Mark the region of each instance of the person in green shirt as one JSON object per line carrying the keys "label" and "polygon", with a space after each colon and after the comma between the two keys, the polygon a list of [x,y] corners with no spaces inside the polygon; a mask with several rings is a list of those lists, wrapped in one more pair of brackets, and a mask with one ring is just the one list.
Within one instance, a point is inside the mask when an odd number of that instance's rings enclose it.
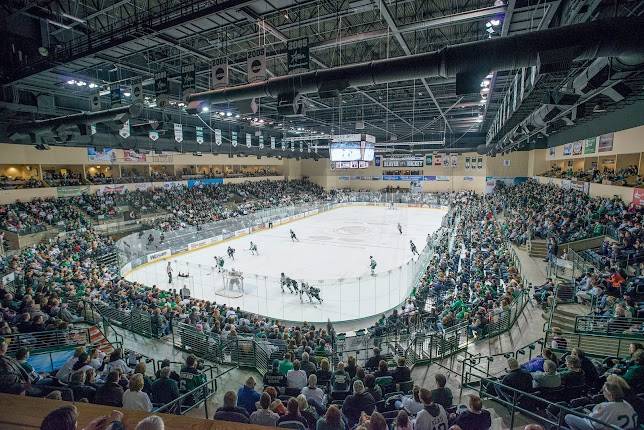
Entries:
{"label": "person in green shirt", "polygon": [[289,370],[292,370],[294,367],[292,361],[292,356],[290,352],[286,352],[284,359],[279,362],[279,370],[280,374],[286,376]]}
{"label": "person in green shirt", "polygon": [[623,378],[631,387],[634,392],[641,392],[644,388],[644,350],[640,350],[636,351],[632,358],[633,363],[627,369],[623,376]]}

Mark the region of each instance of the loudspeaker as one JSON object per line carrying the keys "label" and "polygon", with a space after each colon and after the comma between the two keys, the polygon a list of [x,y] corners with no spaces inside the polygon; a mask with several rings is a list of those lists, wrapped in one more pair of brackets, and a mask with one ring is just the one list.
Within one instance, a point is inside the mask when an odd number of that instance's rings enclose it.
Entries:
{"label": "loudspeaker", "polygon": [[90,111],[95,112],[95,111],[99,111],[101,108],[100,94],[101,93],[97,92],[90,96]]}
{"label": "loudspeaker", "polygon": [[142,82],[137,82],[133,84],[132,85],[131,90],[132,100],[134,101],[143,102],[144,98],[144,95]]}

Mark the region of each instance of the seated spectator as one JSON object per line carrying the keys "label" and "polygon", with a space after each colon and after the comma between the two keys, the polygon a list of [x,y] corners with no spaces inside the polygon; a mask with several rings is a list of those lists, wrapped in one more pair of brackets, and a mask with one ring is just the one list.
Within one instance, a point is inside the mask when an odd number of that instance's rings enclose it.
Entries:
{"label": "seated spectator", "polygon": [[316,410],[313,406],[309,405],[307,400],[304,395],[300,394],[296,398],[299,408],[300,415],[308,422],[307,428],[311,430],[315,429],[316,423],[319,416]]}
{"label": "seated spectator", "polygon": [[[55,409],[45,416],[40,426],[40,430],[77,430],[78,409],[73,405],[66,405]],[[100,416],[89,422],[85,429],[89,430],[102,429],[120,430],[124,428],[121,423],[124,415],[119,411],[113,411],[109,416]]]}
{"label": "seated spectator", "polygon": [[417,430],[433,430],[437,428],[448,428],[448,418],[445,409],[439,404],[433,402],[431,391],[424,388],[420,390],[420,398],[423,404],[423,409],[417,414],[414,429]]}
{"label": "seated spectator", "polygon": [[108,375],[104,384],[97,389],[94,398],[95,403],[110,406],[119,407],[123,407],[123,390],[119,384],[120,374],[118,370],[112,370]]}
{"label": "seated spectator", "polygon": [[307,383],[307,379],[306,372],[300,368],[300,361],[296,359],[293,363],[293,369],[288,371],[286,376],[287,380],[287,387],[296,389],[300,390],[305,387]]}
{"label": "seated spectator", "polygon": [[378,368],[377,370],[373,372],[374,377],[377,378],[391,376],[389,371],[388,368],[387,362],[385,360],[381,360],[378,364]]}
{"label": "seated spectator", "polygon": [[174,379],[170,378],[171,371],[171,367],[162,367],[159,372],[158,379],[153,382],[151,388],[152,396],[152,400],[154,403],[164,405],[176,400],[179,396],[179,390],[177,382]]}
{"label": "seated spectator", "polygon": [[325,385],[329,383],[333,378],[333,374],[330,370],[330,365],[328,359],[325,358],[320,361],[320,369],[316,370],[316,375],[318,379],[318,383],[321,385]]}
{"label": "seated spectator", "polygon": [[286,376],[289,370],[292,370],[293,368],[292,356],[290,352],[287,352],[284,357],[284,360],[280,361],[279,364],[279,371],[282,375]]}
{"label": "seated spectator", "polygon": [[279,418],[279,415],[269,409],[271,404],[271,397],[267,392],[262,393],[260,398],[259,403],[260,408],[253,412],[250,416],[249,420],[251,424],[261,425],[271,427],[275,427]]}
{"label": "seated spectator", "polygon": [[249,423],[249,417],[246,410],[235,406],[237,399],[236,394],[232,391],[227,391],[224,395],[223,402],[223,406],[217,409],[213,418],[213,419],[217,420],[234,422],[245,423],[243,424]]}
{"label": "seated spectator", "polygon": [[395,421],[394,420],[396,430],[413,430],[413,423],[409,416],[405,410],[400,410],[397,415]]}
{"label": "seated spectator", "polygon": [[[134,430],[165,430],[165,425],[161,417],[153,415],[145,418],[139,422],[136,426]],[[116,430],[115,428],[111,430]]]}
{"label": "seated spectator", "polygon": [[292,421],[300,422],[305,428],[309,429],[309,424],[305,418],[300,414],[298,401],[294,398],[290,398],[287,403],[287,413],[279,418],[277,422],[278,426],[283,423],[287,422]]}
{"label": "seated spectator", "polygon": [[282,374],[279,370],[279,366],[280,364],[279,360],[273,360],[271,369],[267,371],[263,378],[263,385],[268,386],[281,387],[286,386],[286,376]]}
{"label": "seated spectator", "polygon": [[369,415],[375,410],[375,402],[372,396],[365,391],[363,383],[360,381],[355,381],[353,384],[353,394],[348,396],[345,400],[342,407],[342,412],[347,417],[349,428],[358,423],[360,416],[363,412]]}
{"label": "seated spectator", "polygon": [[314,373],[308,376],[308,384],[302,389],[302,393],[305,397],[309,403],[324,408],[326,404],[326,396],[323,390],[317,387],[317,377]]}
{"label": "seated spectator", "polygon": [[356,361],[356,357],[354,356],[349,356],[347,360],[347,364],[345,367],[345,369],[349,375],[351,379],[355,378],[358,366],[357,367]]}
{"label": "seated spectator", "polygon": [[488,430],[492,424],[490,412],[482,408],[482,403],[481,398],[475,395],[471,395],[468,404],[468,408],[458,413],[456,418],[454,424],[458,426],[463,430]]}
{"label": "seated spectator", "polygon": [[374,374],[366,374],[363,382],[365,387],[366,392],[372,395],[373,398],[376,403],[382,400],[382,391],[380,387],[376,385],[376,379]]}
{"label": "seated spectator", "polygon": [[111,354],[108,362],[105,367],[105,372],[109,373],[113,370],[119,370],[122,374],[127,375],[133,371],[129,368],[126,363],[122,356],[123,352],[122,349],[119,348],[114,350]]}
{"label": "seated spectator", "polygon": [[81,354],[85,353],[85,349],[86,348],[82,347],[75,348],[73,356],[68,359],[63,365],[56,373],[56,377],[62,382],[68,382],[74,365],[78,359]]}
{"label": "seated spectator", "polygon": [[[592,411],[588,416],[603,423],[619,427],[625,430],[631,430],[636,428],[637,422],[637,415],[632,407],[628,402],[624,401],[624,393],[618,384],[607,382],[603,385],[602,392],[606,401],[595,406]],[[566,423],[571,430],[602,430],[608,428],[596,422],[584,417],[571,414],[567,414],[564,419]]]}
{"label": "seated spectator", "polygon": [[260,394],[255,389],[256,383],[255,379],[251,376],[249,376],[246,381],[244,385],[238,390],[237,397],[237,406],[246,410],[249,415],[253,413],[256,409],[256,404],[260,399]]}
{"label": "seated spectator", "polygon": [[[205,374],[202,373],[198,368],[199,363],[194,355],[189,355],[186,359],[186,364],[181,368],[180,375],[181,380],[180,385],[181,391],[188,392],[192,391],[201,386],[205,383],[207,379]],[[195,397],[199,396],[201,394],[196,393],[185,400],[192,403]]]}
{"label": "seated spectator", "polygon": [[[166,367],[170,368],[171,363],[169,359],[164,359],[161,363],[161,365],[157,371],[156,370],[155,377],[158,379],[160,376],[161,369],[165,368]],[[171,379],[175,381],[176,381],[178,385],[181,379],[179,374],[173,370],[170,370],[169,377]]]}
{"label": "seated spectator", "polygon": [[380,349],[378,348],[373,348],[373,356],[367,359],[366,364],[365,362],[364,368],[369,371],[371,371],[376,370],[379,366],[380,360],[381,362],[384,358],[380,353]]}
{"label": "seated spectator", "polygon": [[331,405],[326,411],[325,415],[319,418],[316,424],[316,430],[345,430],[346,428],[339,409],[335,405]]}
{"label": "seated spectator", "polygon": [[581,367],[580,361],[577,357],[572,355],[568,355],[565,359],[566,368],[561,374],[561,384],[566,388],[575,388],[582,387],[586,384],[586,380],[585,375]]}
{"label": "seated spectator", "polygon": [[74,399],[77,400],[85,398],[90,402],[94,402],[94,399],[96,391],[94,387],[85,384],[86,378],[86,372],[81,371],[77,371],[72,374],[70,380],[69,388],[71,388],[73,393]]}
{"label": "seated spectator", "polygon": [[142,374],[137,373],[129,378],[129,387],[123,395],[123,407],[128,409],[139,410],[149,412],[152,410],[152,404],[147,393],[143,392],[144,383],[144,379]]}
{"label": "seated spectator", "polygon": [[344,362],[339,362],[337,366],[337,370],[333,374],[331,382],[333,391],[347,391],[349,388],[349,382],[350,382],[348,373],[344,369]]}
{"label": "seated spectator", "polygon": [[401,382],[406,382],[411,380],[411,372],[410,368],[406,364],[405,357],[400,357],[397,363],[397,367],[390,373],[393,378],[395,383],[399,384]]}
{"label": "seated spectator", "polygon": [[628,366],[623,376],[623,378],[631,387],[635,392],[640,392],[644,391],[644,350],[638,349],[633,355],[632,362]]}
{"label": "seated spectator", "polygon": [[423,409],[423,404],[420,398],[420,387],[416,385],[413,388],[411,395],[403,397],[401,403],[397,407],[404,409],[409,415],[414,416]]}
{"label": "seated spectator", "polygon": [[144,386],[142,391],[146,393],[150,396],[151,396],[152,390],[151,392],[152,379],[146,375],[146,366],[145,362],[141,361],[135,366],[134,373],[137,374],[141,374],[143,377],[144,382]]}
{"label": "seated spectator", "polygon": [[579,360],[580,366],[584,373],[585,377],[585,383],[589,386],[598,388],[599,374],[594,364],[584,353],[580,348],[574,348],[570,351],[572,356],[576,356]]}
{"label": "seated spectator", "polygon": [[437,386],[437,388],[431,391],[433,402],[439,404],[446,409],[452,407],[453,403],[453,396],[451,390],[448,388],[446,388],[446,377],[442,374],[438,373],[435,375],[435,379]]}
{"label": "seated spectator", "polygon": [[[507,362],[508,368],[507,374],[501,379],[501,383],[506,386],[510,387],[523,392],[531,392],[533,388],[532,377],[530,373],[520,368],[518,361],[514,358],[508,358]],[[510,399],[514,396],[511,391],[507,390],[500,386],[496,386],[497,393],[501,398]]]}
{"label": "seated spectator", "polygon": [[300,367],[302,370],[306,372],[307,377],[310,375],[315,373],[317,369],[315,363],[311,362],[309,356],[308,352],[303,352],[302,355],[302,359],[300,363]]}
{"label": "seated spectator", "polygon": [[533,381],[533,388],[557,388],[562,385],[561,377],[557,372],[557,368],[556,363],[550,360],[545,360],[543,364],[544,371],[542,372],[539,371],[532,373]]}

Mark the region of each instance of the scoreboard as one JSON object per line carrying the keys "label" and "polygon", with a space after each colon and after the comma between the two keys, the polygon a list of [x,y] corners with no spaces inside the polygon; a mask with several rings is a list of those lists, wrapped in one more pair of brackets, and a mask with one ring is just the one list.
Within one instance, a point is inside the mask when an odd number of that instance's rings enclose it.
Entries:
{"label": "scoreboard", "polygon": [[424,160],[422,157],[410,156],[409,157],[399,158],[384,158],[382,161],[384,167],[424,167]]}

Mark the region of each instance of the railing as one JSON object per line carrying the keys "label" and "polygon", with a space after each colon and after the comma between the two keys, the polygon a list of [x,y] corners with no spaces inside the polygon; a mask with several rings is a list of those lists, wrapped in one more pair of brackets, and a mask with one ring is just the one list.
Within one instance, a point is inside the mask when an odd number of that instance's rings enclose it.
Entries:
{"label": "railing", "polygon": [[74,328],[65,330],[55,330],[38,332],[9,334],[3,336],[8,344],[8,352],[13,353],[20,348],[26,348],[32,351],[43,350],[48,349],[52,350],[59,349],[68,349],[71,347],[91,344],[91,340],[89,328],[81,328],[77,329]]}
{"label": "railing", "polygon": [[609,424],[591,417],[583,410],[569,408],[560,403],[549,401],[537,395],[524,392],[503,384],[499,380],[487,378],[481,378],[478,389],[480,398],[486,398],[494,401],[504,406],[508,409],[510,417],[509,428],[514,428],[517,412],[543,425],[547,428],[560,428],[564,427],[564,420],[566,415],[573,415],[587,420],[599,428],[615,430],[620,430],[624,427]]}
{"label": "railing", "polygon": [[574,348],[580,348],[586,355],[601,357],[626,357],[630,356],[629,347],[630,343],[641,343],[641,337],[613,336],[608,335],[562,332],[555,335],[549,330],[545,332],[544,343],[547,346],[558,352],[566,352],[570,351]]}
{"label": "railing", "polygon": [[576,333],[593,334],[603,334],[616,336],[621,335],[632,337],[644,338],[644,318],[635,318],[615,317],[586,315],[580,315],[575,317],[575,323],[574,330]]}

